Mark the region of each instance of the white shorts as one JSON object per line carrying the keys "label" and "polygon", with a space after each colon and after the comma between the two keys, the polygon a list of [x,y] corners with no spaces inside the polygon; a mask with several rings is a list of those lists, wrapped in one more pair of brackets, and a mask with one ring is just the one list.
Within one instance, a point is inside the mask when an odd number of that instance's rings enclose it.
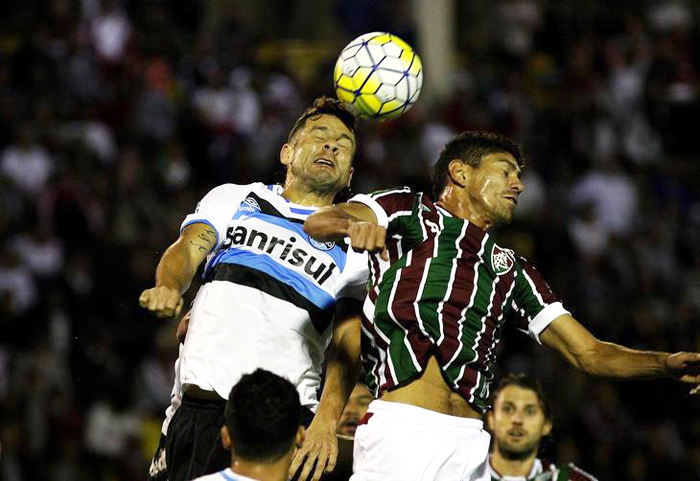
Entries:
{"label": "white shorts", "polygon": [[368,412],[372,414],[367,423],[358,426],[355,436],[354,447],[353,475],[350,481],[467,481],[488,479],[487,462],[489,450],[490,436],[480,420],[446,415],[406,404],[376,400],[369,405]]}

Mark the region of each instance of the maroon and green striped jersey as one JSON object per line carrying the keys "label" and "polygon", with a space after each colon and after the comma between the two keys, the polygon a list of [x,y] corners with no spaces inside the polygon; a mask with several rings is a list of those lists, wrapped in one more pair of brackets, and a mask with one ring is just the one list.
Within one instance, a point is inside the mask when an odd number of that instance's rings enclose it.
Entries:
{"label": "maroon and green striped jersey", "polygon": [[489,462],[489,472],[491,481],[593,481],[598,481],[595,477],[579,468],[572,463],[564,465],[557,465],[545,460],[537,458],[534,463],[530,473],[526,476],[520,476],[502,475],[496,472]]}
{"label": "maroon and green striped jersey", "polygon": [[494,375],[495,353],[505,321],[509,321],[539,341],[538,334],[555,318],[567,312],[532,265],[509,250],[498,246],[486,232],[468,221],[453,216],[445,209],[433,203],[427,195],[402,188],[353,197],[350,201],[364,203],[376,213],[379,224],[387,228],[387,249],[391,260],[383,261],[379,255],[370,255],[370,286],[363,310],[362,360],[367,374],[366,384],[378,397],[384,391],[407,383],[421,374],[430,356],[434,353],[446,381],[476,409],[484,413],[488,407],[489,387]]}

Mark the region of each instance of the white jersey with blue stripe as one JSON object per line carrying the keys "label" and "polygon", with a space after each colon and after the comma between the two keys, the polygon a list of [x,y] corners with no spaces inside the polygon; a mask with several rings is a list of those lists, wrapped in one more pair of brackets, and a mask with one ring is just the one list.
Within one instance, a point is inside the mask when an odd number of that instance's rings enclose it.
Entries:
{"label": "white jersey with blue stripe", "polygon": [[193,481],[257,481],[253,478],[250,478],[236,473],[231,470],[231,468],[225,468],[227,469],[212,474],[199,477],[194,479]]}
{"label": "white jersey with blue stripe", "polygon": [[185,217],[182,228],[194,223],[207,223],[217,232],[217,245],[208,258],[204,273],[204,282],[195,299],[187,335],[179,360],[179,381],[185,390],[189,384],[215,391],[224,399],[241,376],[262,367],[284,377],[296,385],[303,405],[315,410],[323,355],[332,334],[330,326],[336,300],[345,297],[364,300],[368,273],[367,256],[353,252],[346,243],[321,243],[311,239],[303,230],[303,221],[317,209],[291,203],[281,196],[281,187],[256,183],[247,185],[224,184],[210,191],[199,203],[195,212]]}

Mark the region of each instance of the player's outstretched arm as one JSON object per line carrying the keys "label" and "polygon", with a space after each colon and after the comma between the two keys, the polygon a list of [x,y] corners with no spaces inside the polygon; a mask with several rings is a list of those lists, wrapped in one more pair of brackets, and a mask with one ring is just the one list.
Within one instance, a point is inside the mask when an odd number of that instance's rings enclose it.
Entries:
{"label": "player's outstretched arm", "polygon": [[334,331],[329,349],[329,356],[326,369],[325,383],[317,411],[311,424],[307,430],[305,439],[301,448],[297,451],[290,467],[290,477],[302,466],[299,481],[309,480],[318,481],[324,472],[332,472],[335,467],[338,455],[338,444],[336,436],[337,425],[345,405],[355,385],[359,369],[360,347],[360,322],[361,302],[354,299],[341,299],[336,308]]}
{"label": "player's outstretched arm", "polygon": [[372,253],[381,252],[384,259],[388,260],[385,250],[386,229],[378,225],[376,216],[372,210],[364,204],[350,202],[320,209],[306,219],[303,229],[313,238],[320,241],[339,241],[346,237],[350,237],[351,244],[354,250],[361,252],[366,251]]}
{"label": "player's outstretched arm", "polygon": [[598,340],[588,330],[569,315],[565,314],[554,320],[540,335],[541,342],[558,351],[575,367],[587,373],[598,376],[616,378],[648,378],[668,376],[683,382],[692,383],[700,383],[700,353],[681,352],[673,354],[662,352],[636,350],[612,343]]}
{"label": "player's outstretched arm", "polygon": [[161,258],[156,270],[156,286],[143,291],[139,298],[140,305],[159,317],[170,317],[179,315],[183,304],[182,294],[187,290],[199,266],[216,244],[216,233],[212,227],[203,223],[196,223],[185,227],[177,241],[168,248]]}

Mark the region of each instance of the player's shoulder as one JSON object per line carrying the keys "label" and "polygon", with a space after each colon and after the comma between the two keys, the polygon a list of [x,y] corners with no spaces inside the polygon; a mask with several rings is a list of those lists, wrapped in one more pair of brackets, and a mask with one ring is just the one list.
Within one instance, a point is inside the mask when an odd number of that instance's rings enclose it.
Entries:
{"label": "player's shoulder", "polygon": [[239,193],[245,191],[249,192],[254,191],[262,192],[271,191],[274,186],[269,186],[260,182],[256,182],[248,184],[243,184],[227,183],[221,184],[212,188],[210,192],[233,193]]}
{"label": "player's shoulder", "polygon": [[374,205],[377,204],[383,208],[391,211],[395,210],[410,211],[421,205],[425,205],[424,210],[433,210],[433,204],[429,195],[421,191],[418,191],[408,186],[402,186],[375,191],[368,194],[359,194],[351,198],[348,202],[362,202]]}
{"label": "player's shoulder", "polygon": [[567,465],[556,466],[556,471],[558,472],[558,476],[556,477],[556,481],[597,481],[597,478],[591,474],[578,467],[572,463],[565,464]]}
{"label": "player's shoulder", "polygon": [[194,478],[193,481],[224,481],[228,478],[225,477],[225,471],[221,471],[219,472],[203,476],[196,478]]}
{"label": "player's shoulder", "polygon": [[229,468],[224,469],[224,470],[211,474],[199,477],[194,479],[193,481],[253,481],[252,479],[235,473]]}
{"label": "player's shoulder", "polygon": [[597,481],[596,477],[573,464],[572,462],[567,465],[571,471],[569,478],[572,481]]}
{"label": "player's shoulder", "polygon": [[400,186],[391,188],[378,190],[367,194],[370,197],[375,200],[382,198],[395,196],[399,196],[414,195],[415,193],[411,187],[407,186]]}
{"label": "player's shoulder", "polygon": [[223,205],[228,205],[232,202],[236,203],[248,197],[252,196],[269,200],[279,197],[279,194],[275,188],[280,186],[271,185],[267,185],[259,182],[247,184],[237,184],[231,183],[221,184],[208,191],[203,200],[210,203],[219,203]]}

